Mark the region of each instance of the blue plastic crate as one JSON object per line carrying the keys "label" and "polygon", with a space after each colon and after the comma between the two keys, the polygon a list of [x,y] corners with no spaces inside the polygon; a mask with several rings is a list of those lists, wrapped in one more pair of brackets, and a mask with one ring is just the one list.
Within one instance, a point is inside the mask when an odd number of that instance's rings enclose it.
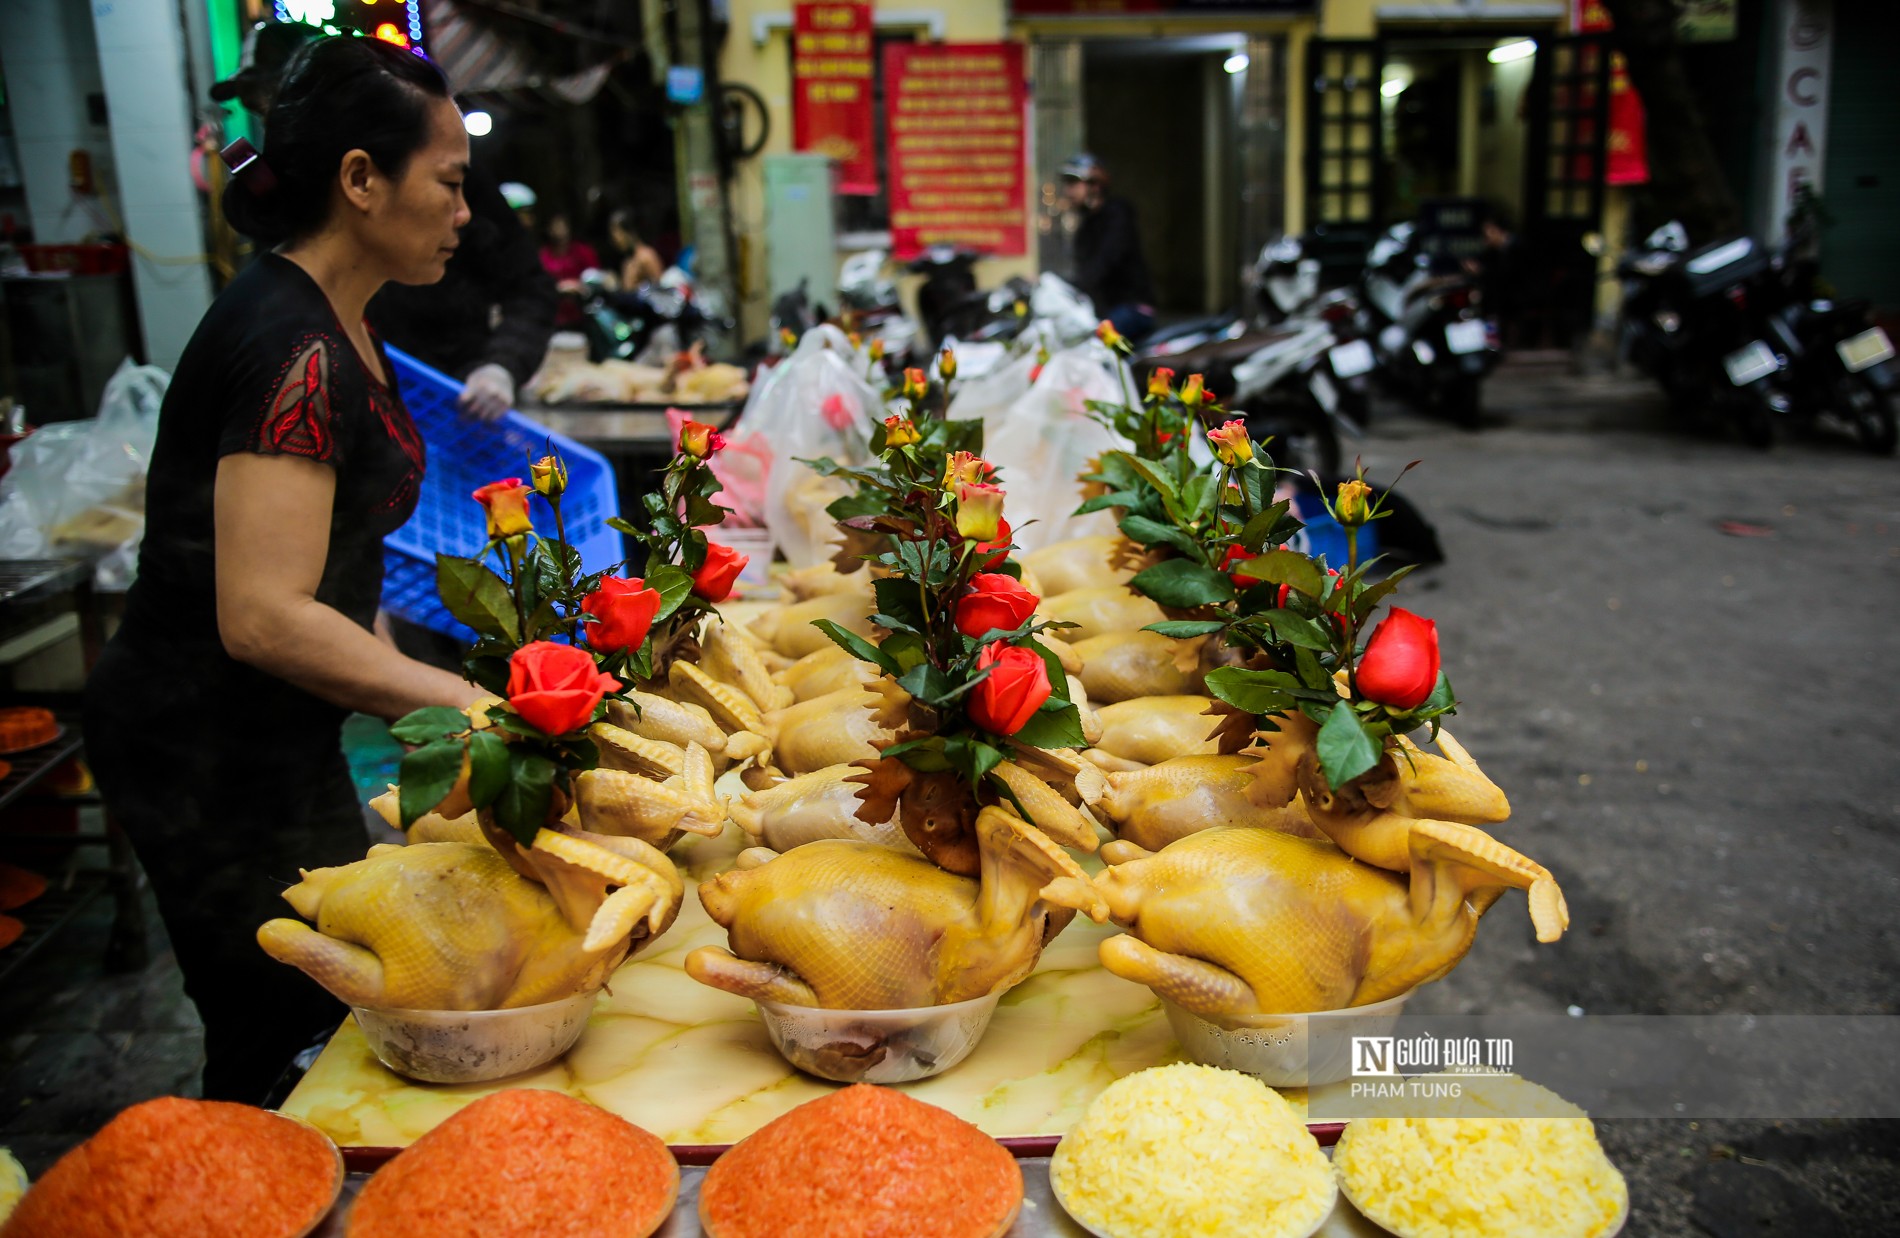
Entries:
{"label": "blue plastic crate", "polygon": [[[570,474],[562,505],[567,534],[589,572],[610,568],[625,558],[621,535],[604,525],[605,518],[618,514],[616,481],[611,465],[598,453],[511,411],[498,421],[484,423],[463,415],[455,406],[462,384],[398,350],[387,348],[400,394],[427,447],[427,465],[416,510],[407,523],[386,538],[383,608],[395,617],[470,642],[476,634],[453,618],[442,605],[436,586],[436,553],[467,555],[479,551],[487,539],[484,511],[470,496],[481,485],[508,476],[528,477],[530,462],[552,449],[564,459]],[[552,534],[551,513],[538,495],[530,503],[540,532]]]}

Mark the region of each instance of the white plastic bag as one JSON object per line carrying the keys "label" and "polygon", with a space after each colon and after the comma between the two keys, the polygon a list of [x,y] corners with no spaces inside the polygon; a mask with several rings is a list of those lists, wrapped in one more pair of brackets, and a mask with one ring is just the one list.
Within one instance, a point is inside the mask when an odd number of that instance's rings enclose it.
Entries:
{"label": "white plastic bag", "polygon": [[124,589],[144,527],[144,481],[157,429],[158,414],[170,375],[159,367],[137,366],[127,359],[106,385],[96,419],[57,423],[38,428],[11,449],[12,468],[0,482],[0,558],[42,558],[73,554],[102,555],[97,584],[101,589]]}
{"label": "white plastic bag", "polygon": [[795,569],[829,558],[840,537],[824,506],[850,491],[844,482],[820,477],[797,460],[830,457],[843,463],[864,463],[875,419],[882,417],[882,396],[866,378],[868,363],[838,328],[826,324],[808,331],[795,350],[756,383],[731,436],[736,445],[763,442],[771,452],[766,479],[764,518],[778,549]]}
{"label": "white plastic bag", "polygon": [[952,418],[979,417],[984,421],[984,456],[1002,470],[1002,483],[1008,495],[1005,508],[1017,544],[1025,553],[1074,537],[1114,532],[1113,513],[1099,512],[1079,517],[1072,514],[1081,501],[1081,484],[1076,479],[1100,453],[1130,445],[1091,417],[1086,403],[1091,400],[1119,402],[1131,397],[1133,379],[1105,347],[1092,339],[1052,355],[1032,384],[1027,377],[1037,362],[1031,352],[961,389],[949,410]]}

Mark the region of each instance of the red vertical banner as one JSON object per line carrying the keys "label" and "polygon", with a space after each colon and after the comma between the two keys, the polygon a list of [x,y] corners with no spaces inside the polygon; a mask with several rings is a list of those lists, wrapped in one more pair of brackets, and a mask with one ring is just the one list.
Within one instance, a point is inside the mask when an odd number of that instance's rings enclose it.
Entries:
{"label": "red vertical banner", "polygon": [[[1604,182],[1614,186],[1646,183],[1649,179],[1646,142],[1646,120],[1642,101],[1629,80],[1625,61],[1621,52],[1612,52]],[[1602,33],[1612,29],[1612,20],[1601,0],[1576,0],[1573,16],[1573,30],[1578,33]]]}
{"label": "red vertical banner", "polygon": [[890,45],[884,50],[886,147],[890,184],[889,201],[894,254],[901,261],[935,244],[958,244],[1003,257],[1026,254],[1026,97],[1021,44]]}
{"label": "red vertical banner", "polygon": [[831,156],[840,166],[839,193],[874,194],[878,191],[874,131],[873,87],[874,83],[873,4],[851,0],[823,0],[795,4],[793,37],[794,149]]}

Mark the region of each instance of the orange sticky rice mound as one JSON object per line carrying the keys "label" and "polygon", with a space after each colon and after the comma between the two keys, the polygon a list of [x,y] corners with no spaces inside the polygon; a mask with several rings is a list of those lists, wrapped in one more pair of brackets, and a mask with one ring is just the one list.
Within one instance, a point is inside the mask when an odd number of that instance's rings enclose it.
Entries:
{"label": "orange sticky rice mound", "polygon": [[660,1138],[582,1100],[543,1089],[509,1089],[478,1100],[418,1140],[373,1176],[352,1208],[346,1235],[355,1238],[647,1238],[670,1216],[678,1191],[679,1166]]}
{"label": "orange sticky rice mound", "polygon": [[802,1105],[762,1127],[715,1162],[700,1188],[700,1218],[709,1238],[992,1238],[1012,1224],[1023,1198],[1022,1174],[1011,1153],[976,1127],[939,1108],[890,1089],[859,1084]]}
{"label": "orange sticky rice mound", "polygon": [[319,1132],[276,1114],[239,1104],[168,1097],[145,1102],[122,1112],[85,1143],[69,1151],[28,1192],[0,1231],[2,1238],[293,1238],[312,1228],[332,1206],[342,1180],[334,1146]]}

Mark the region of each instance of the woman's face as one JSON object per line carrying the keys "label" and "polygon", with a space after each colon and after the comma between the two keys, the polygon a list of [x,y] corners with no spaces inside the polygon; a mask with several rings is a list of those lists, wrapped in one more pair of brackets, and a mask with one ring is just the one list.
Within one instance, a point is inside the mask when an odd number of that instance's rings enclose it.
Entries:
{"label": "woman's face", "polygon": [[557,250],[565,249],[571,240],[571,231],[567,219],[561,215],[555,215],[548,222],[548,238],[551,246]]}
{"label": "woman's face", "polygon": [[363,216],[363,242],[386,270],[388,279],[405,284],[430,284],[439,281],[458,242],[458,233],[471,217],[462,192],[469,161],[468,136],[458,110],[449,100],[432,101],[428,143],[414,153],[400,176],[383,179],[382,189]]}

